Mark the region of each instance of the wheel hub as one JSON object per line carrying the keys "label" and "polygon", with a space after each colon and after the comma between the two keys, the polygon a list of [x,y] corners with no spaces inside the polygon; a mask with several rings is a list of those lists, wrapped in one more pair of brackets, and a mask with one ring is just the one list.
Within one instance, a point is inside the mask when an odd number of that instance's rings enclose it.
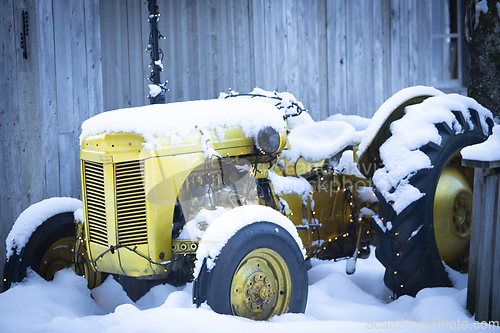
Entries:
{"label": "wheel hub", "polygon": [[259,312],[266,309],[269,305],[270,301],[274,299],[273,297],[276,293],[272,288],[269,277],[265,273],[261,272],[257,272],[249,276],[245,286],[246,293],[248,297],[246,300],[246,305],[249,310],[253,312]]}
{"label": "wheel hub", "polygon": [[472,211],[472,201],[467,193],[463,193],[462,195],[457,196],[455,200],[452,214],[453,218],[453,228],[456,232],[458,236],[462,238],[466,238],[470,236],[471,227]]}
{"label": "wheel hub", "polygon": [[266,320],[275,315],[279,315],[285,312],[290,303],[291,293],[291,277],[287,266],[284,260],[278,253],[270,249],[262,248],[251,251],[241,262],[234,274],[231,286],[230,299],[233,314],[239,316],[259,320]]}
{"label": "wheel hub", "polygon": [[445,261],[447,265],[456,270],[463,272],[467,272],[467,262],[470,237],[472,214],[472,190],[466,177],[460,170],[454,167],[449,166],[444,168],[439,178],[435,193],[433,218],[434,224],[434,232],[437,248],[441,259]]}

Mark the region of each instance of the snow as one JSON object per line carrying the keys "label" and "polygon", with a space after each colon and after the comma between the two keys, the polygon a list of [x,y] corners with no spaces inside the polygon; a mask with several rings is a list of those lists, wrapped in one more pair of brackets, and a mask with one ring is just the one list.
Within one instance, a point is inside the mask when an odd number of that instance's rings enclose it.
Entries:
{"label": "snow", "polygon": [[482,0],[478,2],[477,2],[475,6],[476,11],[485,14],[488,12],[488,7],[487,0]]}
{"label": "snow", "polygon": [[314,161],[318,161],[329,157],[348,145],[352,143],[356,131],[354,127],[347,122],[335,121],[322,121],[318,122],[310,123],[294,128],[289,134],[288,139],[291,149],[283,151],[282,156],[293,162],[302,156],[307,160]]}
{"label": "snow", "polygon": [[[405,116],[391,124],[390,128],[392,135],[379,149],[381,159],[385,167],[376,170],[373,176],[374,184],[388,202],[391,202],[394,209],[399,215],[408,205],[424,196],[418,189],[409,183],[409,178],[421,169],[429,169],[433,167],[430,160],[426,154],[418,149],[431,142],[440,145],[442,139],[435,124],[444,122],[458,134],[465,131],[450,110],[462,112],[465,120],[471,129],[475,128],[469,111],[470,107],[478,111],[483,133],[488,136],[488,126],[486,122],[486,117],[492,117],[492,113],[472,99],[458,94],[432,96],[419,104],[409,106],[405,108]],[[421,94],[419,88],[417,91]]]}
{"label": "snow", "polygon": [[258,205],[246,205],[237,207],[222,214],[207,228],[200,242],[196,254],[194,274],[195,279],[198,275],[205,258],[207,259],[207,267],[210,271],[215,265],[215,260],[226,243],[238,230],[252,223],[264,221],[274,223],[282,227],[294,238],[305,257],[305,250],[296,228],[291,221],[279,212],[269,207]]}
{"label": "snow", "polygon": [[205,130],[200,130],[202,135],[201,138],[201,147],[204,153],[204,158],[207,159],[211,158],[213,156],[217,157],[221,157],[221,155],[215,151],[215,149],[211,146],[209,142],[211,139],[210,132],[209,132]]}
{"label": "snow", "polygon": [[153,98],[157,96],[157,95],[161,93],[161,87],[155,84],[150,84],[148,85],[149,89],[149,93]]}
{"label": "snow", "polygon": [[305,314],[286,314],[273,318],[268,322],[261,322],[215,313],[204,303],[199,309],[193,305],[191,299],[192,283],[177,288],[169,285],[157,285],[135,303],[129,298],[117,282],[109,278],[98,288],[92,290],[92,299],[84,278],[78,276],[69,269],[58,272],[53,281],[47,282],[32,272],[25,281],[0,294],[0,331],[4,333],[23,332],[161,332],[167,331],[221,333],[226,332],[316,332],[325,330],[344,332],[369,332],[391,327],[396,331],[420,331],[431,329],[436,332],[455,331],[459,328],[463,331],[471,331],[475,328],[492,329],[496,327],[473,321],[466,310],[466,276],[460,274],[455,280],[461,281],[460,286],[455,288],[428,288],[419,292],[416,297],[403,296],[393,302],[388,297],[393,294],[383,284],[384,267],[375,259],[373,246],[369,259],[358,259],[355,275],[345,275],[345,262],[311,260],[312,268],[308,271],[309,283],[308,303]]}
{"label": "snow", "polygon": [[463,148],[461,151],[462,158],[470,160],[485,161],[491,162],[494,161],[500,161],[500,125],[495,125],[493,128],[493,133],[485,142]]}
{"label": "snow", "polygon": [[334,114],[334,115],[329,116],[326,120],[327,121],[341,121],[346,122],[353,126],[356,130],[357,131],[361,131],[365,130],[368,126],[371,120],[370,118],[367,118],[355,115]]}
{"label": "snow", "polygon": [[170,138],[174,135],[175,141],[171,144],[179,144],[179,138],[186,139],[190,131],[201,129],[212,129],[223,126],[229,127],[234,126],[241,126],[243,132],[246,137],[256,138],[259,130],[264,127],[269,126],[281,132],[285,131],[286,123],[283,119],[284,111],[277,108],[272,104],[268,102],[266,98],[251,98],[240,97],[234,98],[206,100],[150,105],[104,112],[86,120],[82,125],[82,132],[80,136],[80,145],[87,136],[114,132],[135,133],[143,136],[146,142],[145,149],[161,149],[155,138],[164,136]]}
{"label": "snow", "polygon": [[365,131],[364,136],[359,146],[357,154],[359,158],[366,148],[372,141],[375,136],[382,125],[392,112],[396,108],[403,103],[408,100],[415,97],[425,95],[431,96],[444,95],[444,93],[432,87],[422,86],[415,86],[413,87],[405,88],[396,93],[384,102],[375,113]]}
{"label": "snow", "polygon": [[273,188],[276,194],[300,194],[298,195],[308,194],[312,192],[312,186],[305,178],[301,177],[292,177],[288,176],[286,177],[278,175],[275,172],[271,171],[269,173],[269,178],[273,186]]}
{"label": "snow", "polygon": [[221,206],[213,210],[201,209],[199,213],[196,216],[196,217],[186,223],[182,231],[176,239],[201,239],[205,232],[204,228],[199,226],[203,226],[202,222],[205,222],[207,226],[211,225],[214,221],[228,210]]}
{"label": "snow", "polygon": [[17,249],[17,255],[22,250],[28,241],[31,235],[36,229],[40,225],[49,218],[60,213],[69,212],[74,212],[83,207],[82,201],[77,199],[64,197],[53,198],[47,199],[29,206],[26,210],[22,212],[15,222],[11,230],[6,239],[7,259],[13,254],[13,249]]}

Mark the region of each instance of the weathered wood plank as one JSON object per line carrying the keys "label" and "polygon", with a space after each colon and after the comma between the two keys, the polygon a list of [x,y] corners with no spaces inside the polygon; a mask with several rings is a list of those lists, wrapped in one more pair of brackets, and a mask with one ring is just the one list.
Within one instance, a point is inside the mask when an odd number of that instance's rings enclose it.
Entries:
{"label": "weathered wood plank", "polygon": [[0,2],[0,12],[5,13],[0,18],[0,31],[3,31],[3,37],[0,41],[0,74],[3,79],[0,82],[0,99],[3,103],[0,103],[0,140],[14,140],[19,137],[19,118],[18,107],[17,86],[16,39],[19,35],[15,29],[14,14],[14,7],[13,0]]}
{"label": "weathered wood plank", "polygon": [[400,25],[401,17],[400,0],[391,0],[391,19],[390,23],[391,35],[391,64],[390,68],[391,76],[391,92],[392,94],[400,90],[403,86],[402,82],[401,69],[401,59],[404,53],[402,52],[401,37]]}
{"label": "weathered wood plank", "polygon": [[[102,65],[101,56],[101,42],[100,21],[99,0],[85,0],[85,26],[86,48],[86,68],[88,80],[88,86],[86,90],[88,95],[89,108],[87,113],[87,117],[90,117],[102,112],[104,110],[103,101]],[[81,119],[82,123],[85,119]]]}
{"label": "weathered wood plank", "polygon": [[491,301],[492,284],[491,277],[493,246],[491,237],[493,233],[493,225],[495,209],[498,203],[498,178],[495,176],[488,176],[483,178],[485,183],[485,197],[483,197],[484,203],[484,210],[481,223],[480,243],[477,249],[479,254],[477,271],[475,316],[478,321],[488,320]]}
{"label": "weathered wood plank", "polygon": [[407,1],[408,7],[408,21],[407,25],[408,35],[408,86],[419,85],[426,85],[430,84],[431,70],[430,61],[432,54],[431,43],[428,42],[431,40],[431,17],[432,17],[430,0],[416,1],[418,0]]}
{"label": "weathered wood plank", "polygon": [[278,1],[265,0],[264,25],[266,26],[264,39],[266,54],[263,60],[265,63],[265,69],[266,77],[265,82],[262,88],[268,90],[278,90],[278,77],[276,65],[277,63],[277,43],[280,43],[277,39],[276,23],[273,15],[278,15],[278,5]]}
{"label": "weathered wood plank", "polygon": [[[9,140],[0,140],[0,150],[3,152],[8,152],[8,154],[1,153],[0,161],[2,164],[2,171],[0,174],[0,179],[2,191],[0,195],[1,220],[0,233],[1,241],[4,242],[14,223],[20,213],[26,208],[22,204],[20,188],[23,180],[22,181],[20,170],[20,163],[21,157],[19,151],[19,144],[17,141]],[[1,246],[0,249],[1,262],[4,263],[6,252],[5,246]],[[0,273],[3,275],[4,264],[0,265]],[[3,283],[0,288],[1,290],[3,287]]]}
{"label": "weathered wood plank", "polygon": [[[492,240],[493,244],[492,243],[493,250],[491,254],[492,258],[492,274],[491,278],[492,284],[492,294],[491,307],[489,320],[494,321],[500,322],[500,201],[497,199],[494,219],[492,220],[493,226]],[[497,195],[496,193],[497,198],[500,198],[500,178],[497,176]]]}
{"label": "weathered wood plank", "polygon": [[185,100],[199,99],[201,94],[200,83],[200,74],[199,49],[200,45],[199,41],[198,30],[197,14],[195,2],[188,1],[185,5],[186,6],[185,17],[185,29],[186,33],[185,38],[184,48],[187,61],[188,69],[185,73],[185,77],[184,86],[186,90]]}
{"label": "weathered wood plank", "polygon": [[234,28],[231,30],[233,34],[233,45],[232,43],[234,57],[233,64],[233,81],[232,85],[238,90],[242,92],[250,92],[253,88],[252,83],[252,76],[250,72],[250,51],[249,8],[248,1],[239,1],[235,2],[232,2],[232,20]]}
{"label": "weathered wood plank", "polygon": [[476,307],[476,301],[478,270],[479,250],[481,242],[480,236],[482,232],[482,228],[483,214],[484,210],[483,203],[484,203],[483,199],[485,195],[485,189],[483,179],[487,174],[488,170],[476,168],[474,173],[473,204],[472,220],[471,233],[470,248],[469,263],[467,308],[471,314],[475,313]]}
{"label": "weathered wood plank", "polygon": [[128,32],[126,16],[126,11],[121,1],[115,0],[110,1],[100,1],[100,8],[101,44],[102,67],[103,71],[102,80],[103,80],[104,110],[109,110],[126,107],[130,107],[130,99],[128,43]]}
{"label": "weathered wood plank", "polygon": [[[169,82],[168,87],[170,90],[166,95],[166,101],[171,102],[181,100],[181,87],[179,87],[180,80],[179,78],[181,69],[181,65],[178,61],[177,55],[180,51],[180,44],[179,46],[180,34],[177,25],[179,19],[177,10],[179,6],[177,1],[158,1],[161,13],[166,12],[167,17],[160,21],[161,32],[166,38],[166,45],[163,50],[167,59],[164,63],[165,70],[168,74],[168,78]],[[149,66],[150,60],[150,54],[148,50],[145,54],[145,61]],[[148,38],[150,32],[149,21],[146,29]],[[149,77],[149,68],[145,73],[145,78]],[[148,44],[147,42],[144,47],[145,49]],[[146,79],[147,85],[150,81]],[[147,9],[147,5],[143,5]]]}
{"label": "weathered wood plank", "polygon": [[251,0],[252,10],[252,19],[251,23],[252,27],[251,34],[251,42],[253,46],[253,63],[254,85],[263,88],[266,81],[266,52],[265,35],[266,31],[265,18],[265,5],[264,0]]}
{"label": "weathered wood plank", "polygon": [[58,149],[60,157],[59,174],[60,172],[60,196],[75,197],[81,197],[80,192],[76,190],[80,188],[75,182],[80,182],[80,177],[76,178],[75,175],[79,170],[78,162],[79,158],[79,150],[74,147],[79,147],[78,142],[73,133],[62,133],[58,135],[58,146],[53,149]]}
{"label": "weathered wood plank", "polygon": [[207,81],[209,88],[207,92],[210,95],[216,98],[221,90],[219,84],[219,54],[218,49],[219,41],[218,43],[219,36],[217,32],[216,27],[218,24],[216,20],[218,8],[217,7],[217,0],[209,0],[207,6],[208,6],[207,25],[207,72]]}
{"label": "weathered wood plank", "polygon": [[[54,37],[55,41],[55,60],[56,68],[55,75],[56,79],[57,117],[57,125],[58,143],[61,139],[61,135],[74,138],[77,134],[77,130],[80,119],[79,111],[83,102],[83,107],[88,109],[86,89],[86,72],[80,72],[87,67],[81,65],[87,63],[82,56],[85,52],[85,38],[82,34],[84,9],[73,7],[78,4],[71,0],[58,0],[53,2]],[[75,165],[74,157],[76,148],[68,145],[62,147],[58,144],[50,148],[59,152],[57,157],[59,178],[59,196],[72,196],[78,192],[80,182],[76,181],[78,168],[70,170],[66,167]],[[78,47],[81,42],[83,48]]]}
{"label": "weathered wood plank", "polygon": [[70,49],[71,53],[71,63],[73,104],[73,110],[67,109],[74,112],[75,122],[70,124],[65,124],[64,132],[73,132],[76,137],[79,131],[79,124],[84,120],[88,118],[89,103],[87,89],[89,85],[87,71],[87,58],[85,28],[85,3],[81,1],[77,1],[71,0],[69,6],[69,10],[68,14],[70,21],[69,37],[72,40]]}
{"label": "weathered wood plank", "polygon": [[73,41],[70,32],[70,17],[68,14],[70,11],[70,5],[69,0],[56,0],[53,2],[54,38],[56,42],[55,47],[56,78],[57,118],[57,133],[66,133],[68,130],[68,126],[73,126],[79,119],[75,117],[74,108],[75,106],[73,96],[73,73],[71,45]]}
{"label": "weathered wood plank", "polygon": [[342,113],[347,114],[355,114],[361,107],[359,103],[360,99],[359,93],[360,89],[360,81],[365,74],[363,68],[364,67],[362,55],[364,47],[362,36],[362,16],[357,14],[363,9],[363,3],[358,1],[354,2],[351,2],[346,11],[347,21],[346,34],[347,76],[347,109]]}
{"label": "weathered wood plank", "polygon": [[303,2],[299,2],[298,7],[298,15],[301,19],[300,29],[298,29],[298,48],[300,56],[299,59],[299,66],[295,67],[303,81],[297,86],[296,91],[291,91],[295,95],[297,99],[302,101],[309,111],[310,115],[316,120],[320,120],[319,93],[319,87],[318,44],[318,24],[317,20],[318,12],[317,2],[304,4]]}
{"label": "weathered wood plank", "polygon": [[70,17],[70,26],[69,35],[72,40],[71,47],[71,69],[73,82],[72,86],[73,90],[73,108],[75,123],[71,124],[66,124],[66,132],[71,139],[72,145],[67,146],[64,151],[59,150],[59,156],[60,164],[65,165],[69,164],[72,168],[71,172],[67,174],[68,178],[63,180],[62,192],[69,197],[81,198],[81,187],[79,161],[79,152],[80,148],[78,142],[81,127],[81,123],[89,117],[89,111],[90,103],[88,97],[89,80],[87,65],[87,48],[86,27],[85,2],[72,0],[70,3],[70,10],[68,14]]}
{"label": "weathered wood plank", "polygon": [[387,98],[390,97],[390,71],[387,69],[390,68],[390,51],[391,47],[390,30],[390,2],[380,0],[373,3],[373,24],[372,28],[373,36],[372,40],[373,54],[373,88],[374,86],[372,100],[369,109],[365,110],[358,110],[358,115],[370,117]]}
{"label": "weathered wood plank", "polygon": [[328,99],[328,114],[331,115],[337,113],[345,113],[347,109],[347,81],[346,26],[346,0],[339,1],[326,1],[327,31],[327,49],[328,81],[328,88],[329,92]]}
{"label": "weathered wood plank", "polygon": [[[0,41],[0,75],[3,79],[0,82],[0,152],[0,199],[0,241],[4,241],[18,215],[23,209],[20,190],[22,182],[20,170],[20,147],[21,129],[19,118],[18,77],[17,73],[18,59],[17,53],[18,47],[18,33],[16,25],[15,13],[19,14],[14,8],[13,0],[0,2],[0,13],[5,13],[0,18],[0,31],[4,32],[3,37]],[[5,246],[1,246],[0,251],[0,257],[4,263],[5,258]],[[0,273],[3,277],[3,263],[0,267]]]}
{"label": "weathered wood plank", "polygon": [[38,42],[39,51],[40,92],[41,124],[43,164],[42,169],[44,173],[43,181],[44,185],[44,198],[59,196],[59,163],[57,145],[57,134],[58,130],[57,115],[57,96],[56,73],[54,28],[53,11],[52,2],[43,1],[38,3],[37,12],[37,24],[39,43]]}
{"label": "weathered wood plank", "polygon": [[211,86],[208,78],[210,73],[210,70],[208,66],[209,58],[208,46],[209,44],[209,30],[208,25],[209,17],[208,4],[204,1],[196,1],[196,9],[197,17],[196,32],[199,44],[198,49],[199,88],[200,89],[199,98],[204,99],[213,98],[217,96],[211,90]]}
{"label": "weathered wood plank", "polygon": [[142,29],[142,21],[147,20],[147,16],[141,17],[141,8],[143,5],[142,1],[128,0],[126,2],[126,18],[128,37],[127,48],[128,46],[129,63],[125,65],[129,67],[130,102],[132,107],[144,105],[144,96],[148,94],[149,90],[143,80],[145,70],[143,66],[143,50],[147,44],[143,44]]}
{"label": "weathered wood plank", "polygon": [[[319,119],[323,120],[329,116],[328,97],[328,75],[327,52],[327,7],[326,0],[320,0],[318,3],[317,17],[318,31],[318,46],[317,53],[318,69],[319,77],[318,75],[319,95]],[[297,87],[293,89],[297,92],[300,88]]]}
{"label": "weathered wood plank", "polygon": [[226,92],[231,88],[237,91],[238,88],[233,85],[232,74],[234,72],[232,67],[234,58],[234,49],[232,46],[232,36],[234,29],[234,24],[232,20],[232,13],[229,8],[232,8],[233,2],[228,0],[223,3],[224,4],[218,3],[217,8],[219,23],[217,30],[219,35],[218,44],[218,49],[220,53],[219,62],[219,76],[220,74],[219,86],[220,90]]}

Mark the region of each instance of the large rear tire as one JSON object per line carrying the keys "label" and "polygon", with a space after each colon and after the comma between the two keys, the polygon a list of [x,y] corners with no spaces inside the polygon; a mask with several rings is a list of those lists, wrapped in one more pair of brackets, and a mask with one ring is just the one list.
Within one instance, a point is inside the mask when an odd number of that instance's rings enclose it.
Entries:
{"label": "large rear tire", "polygon": [[[60,213],[46,220],[33,232],[24,248],[18,254],[16,249],[6,263],[4,273],[4,290],[7,290],[13,283],[22,281],[26,276],[27,269],[30,268],[42,277],[48,281],[52,280],[56,272],[63,269],[68,268],[76,269],[77,273],[84,276],[88,280],[89,288],[91,289],[101,284],[102,280],[101,273],[93,271],[84,254],[84,244],[79,240],[75,239],[76,231],[74,220],[73,213]],[[78,255],[74,257],[74,250],[76,247]]]}
{"label": "large rear tire", "polygon": [[215,261],[215,266],[209,272],[205,262],[194,285],[193,291],[195,302],[199,305],[206,300],[208,304],[215,312],[223,314],[230,314],[257,320],[267,320],[275,315],[280,315],[286,312],[301,313],[305,311],[308,289],[308,282],[306,266],[303,255],[296,242],[286,230],[276,224],[267,222],[257,222],[240,229],[226,244]]}
{"label": "large rear tire", "polygon": [[[436,127],[442,139],[441,145],[430,143],[418,148],[429,157],[433,166],[431,169],[421,169],[413,175],[408,175],[409,183],[426,195],[413,202],[397,214],[381,193],[376,189],[376,193],[380,203],[378,215],[384,223],[391,222],[391,227],[384,230],[372,219],[372,224],[379,234],[380,241],[376,251],[376,256],[386,269],[384,280],[386,285],[398,296],[406,294],[414,296],[422,289],[428,287],[440,287],[452,285],[443,262],[451,268],[464,273],[468,271],[468,259],[470,236],[472,203],[473,169],[462,167],[460,151],[464,147],[484,141],[486,137],[483,132],[477,111],[469,109],[473,126],[472,130],[460,112],[451,111],[464,130],[458,134],[445,123],[437,123]],[[489,118],[490,134],[492,122]]]}

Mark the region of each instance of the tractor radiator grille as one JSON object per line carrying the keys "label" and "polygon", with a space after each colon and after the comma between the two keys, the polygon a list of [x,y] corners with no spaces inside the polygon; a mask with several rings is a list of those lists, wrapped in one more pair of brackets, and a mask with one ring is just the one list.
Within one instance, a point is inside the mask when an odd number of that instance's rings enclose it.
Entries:
{"label": "tractor radiator grille", "polygon": [[146,214],[145,193],[143,179],[144,164],[138,161],[117,163],[115,166],[116,188],[116,200],[118,235],[118,244],[125,245],[130,245],[147,244],[147,225]]}
{"label": "tractor radiator grille", "polygon": [[84,176],[86,200],[86,207],[89,229],[89,237],[90,241],[106,247],[108,246],[106,218],[104,179],[104,171],[103,164],[86,161],[84,163]]}

